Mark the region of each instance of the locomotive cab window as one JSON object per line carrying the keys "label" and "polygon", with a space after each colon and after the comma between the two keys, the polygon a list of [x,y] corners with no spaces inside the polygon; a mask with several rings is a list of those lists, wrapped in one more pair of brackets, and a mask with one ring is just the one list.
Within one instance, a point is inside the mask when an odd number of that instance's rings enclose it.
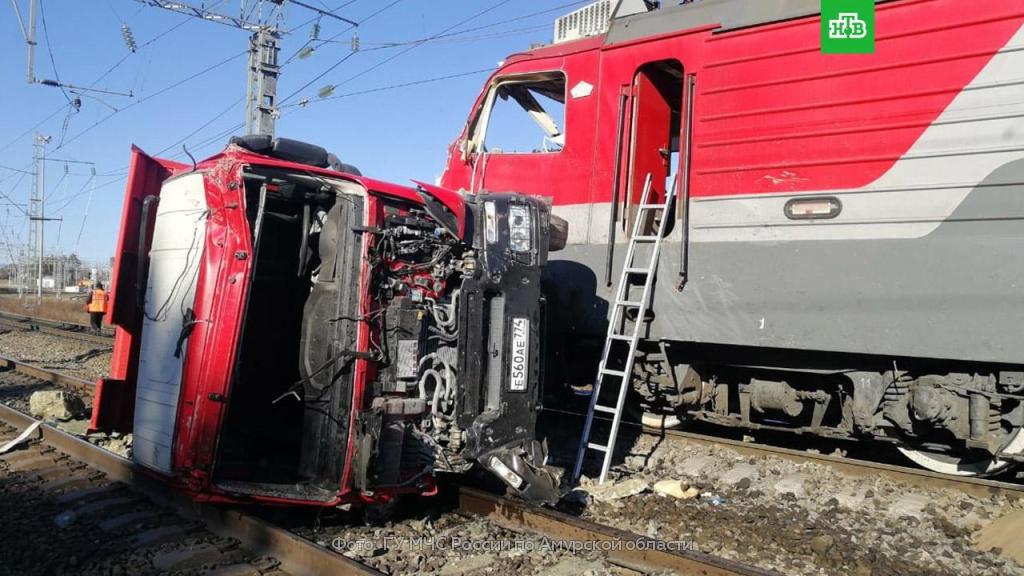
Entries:
{"label": "locomotive cab window", "polygon": [[481,145],[475,147],[486,154],[560,153],[565,144],[565,123],[566,79],[562,73],[554,72],[501,80],[493,87],[475,128],[473,141]]}

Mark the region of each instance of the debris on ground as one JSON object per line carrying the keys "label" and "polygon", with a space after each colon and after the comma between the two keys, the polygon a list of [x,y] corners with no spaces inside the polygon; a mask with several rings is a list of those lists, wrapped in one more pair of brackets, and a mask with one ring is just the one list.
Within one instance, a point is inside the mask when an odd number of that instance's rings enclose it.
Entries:
{"label": "debris on ground", "polygon": [[654,484],[653,489],[655,493],[679,499],[688,499],[693,498],[700,494],[700,490],[691,486],[685,482],[678,480],[661,480]]}
{"label": "debris on ground", "polygon": [[643,493],[649,489],[649,485],[647,481],[637,478],[625,479],[617,482],[611,481],[607,481],[602,484],[584,477],[581,481],[580,488],[590,494],[593,499],[602,502],[610,502]]}
{"label": "debris on ground", "polygon": [[77,418],[85,413],[85,405],[81,398],[67,391],[61,390],[49,390],[33,392],[29,400],[29,409],[31,416],[46,421],[59,421],[66,422]]}

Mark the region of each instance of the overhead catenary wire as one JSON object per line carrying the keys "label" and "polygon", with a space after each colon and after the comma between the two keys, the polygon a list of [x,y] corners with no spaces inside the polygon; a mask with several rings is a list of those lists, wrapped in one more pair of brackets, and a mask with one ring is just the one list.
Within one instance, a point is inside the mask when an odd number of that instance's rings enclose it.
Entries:
{"label": "overhead catenary wire", "polygon": [[[436,35],[432,37],[386,43],[378,42],[361,41],[361,45],[395,47],[405,45],[423,43],[430,43],[460,36],[471,33],[525,20],[554,12],[558,12],[569,8],[587,3],[592,0],[578,0],[551,8],[495,22],[445,34]],[[504,32],[517,32],[536,31],[551,29],[549,24],[544,25]],[[323,42],[335,42],[335,40],[323,40]],[[493,34],[500,34],[505,33],[497,32]],[[479,38],[486,38],[486,35]]]}
{"label": "overhead catenary wire", "polygon": [[380,49],[395,48],[412,44],[462,43],[510,37],[524,34],[548,30],[549,26],[545,25],[541,25],[502,31],[498,31],[480,35],[470,36],[464,36],[460,33],[456,35],[448,35],[432,39],[421,39],[405,41],[389,42],[373,42],[361,41],[361,46],[369,46],[370,48],[363,50],[375,50]]}
{"label": "overhead catenary wire", "polygon": [[[32,133],[54,117],[69,109],[73,104],[67,103],[58,108],[31,127],[27,129],[0,147],[0,153],[6,150],[26,136]],[[140,45],[136,54],[193,20],[192,18],[184,18],[184,19]],[[129,52],[117,61],[98,77],[87,86],[92,89],[133,55],[133,53]],[[218,5],[225,0],[221,0]]]}
{"label": "overhead catenary wire", "polygon": [[191,138],[214,122],[223,117],[234,108],[245,101],[245,97],[240,97],[234,101],[225,108],[210,119],[195,129],[185,136],[155,153],[156,155],[160,155],[185,143]]}
{"label": "overhead catenary wire", "polygon": [[[92,174],[81,187],[77,192],[65,199],[63,204],[58,208],[54,210],[54,214],[59,214],[72,203],[84,194],[86,190],[95,180],[95,174]],[[57,198],[54,198],[53,202],[57,202]]]}
{"label": "overhead catenary wire", "polygon": [[[419,46],[436,39],[464,34],[472,31],[491,28],[578,4],[584,2],[574,2],[558,7],[452,33],[454,29],[508,4],[511,0],[503,0],[446,28],[437,34],[409,42],[405,49],[343,81],[340,86],[391,62]],[[494,71],[492,67],[400,83],[330,96],[323,100],[336,100],[371,93],[403,88]],[[164,153],[206,129],[238,104],[235,100],[225,110],[218,113],[175,143],[162,149],[158,154]],[[241,128],[245,124],[237,123],[215,134],[189,146],[192,151],[200,150],[214,143],[218,143],[227,135]],[[116,171],[99,176],[111,178],[107,182],[93,184],[95,191],[123,181],[127,171],[126,167]],[[394,0],[364,19],[363,22],[397,4],[403,0]],[[319,79],[337,67],[333,66],[306,83],[300,90],[307,88]],[[282,107],[295,108],[297,103],[287,104],[287,100],[294,97],[300,91],[295,91],[282,101]],[[85,130],[92,130],[96,125],[110,118],[110,114]],[[354,0],[338,6],[335,10],[342,8],[359,0]],[[144,101],[166,91],[169,87],[148,97]],[[82,131],[71,138],[76,140],[86,131]],[[495,34],[511,33],[516,31],[495,32]],[[178,152],[172,159],[183,157]],[[306,24],[312,23],[316,18],[309,20]],[[225,64],[226,60],[213,66]]]}
{"label": "overhead catenary wire", "polygon": [[[332,96],[319,101],[336,100],[374,93],[400,89],[420,85],[475,75],[493,72],[494,68],[473,69],[469,71],[376,87]],[[244,123],[236,123],[210,136],[190,145],[190,149],[195,152],[201,150],[210,145],[220,142],[227,136],[244,126]],[[127,174],[127,166],[118,170],[98,175],[101,179],[109,177],[113,179],[94,187],[98,190],[122,181]],[[160,155],[179,146],[183,139],[180,139],[173,144],[162,149],[154,154]],[[196,133],[226,114],[223,111],[194,132]],[[283,107],[284,113],[293,112],[291,109],[300,107],[299,102]],[[169,158],[173,160],[183,158],[183,154],[179,152]]]}
{"label": "overhead catenary wire", "polygon": [[309,102],[297,102],[282,107],[284,108],[299,108],[310,104],[353,97],[368,94],[398,89],[475,75],[494,72],[495,68],[491,67],[475,70],[428,78],[401,83],[355,91],[347,93],[334,95]]}
{"label": "overhead catenary wire", "polygon": [[[191,138],[227,114],[235,107],[243,102],[246,98],[242,97],[232,102],[224,109],[219,112],[185,136],[155,153],[156,155],[160,155],[185,143]],[[327,7],[325,3],[321,2],[330,13],[335,12],[352,4],[360,0],[350,0],[332,9]],[[318,20],[320,17],[313,17],[288,31],[289,33],[308,25]],[[397,0],[370,15],[361,22],[365,22],[374,16],[380,13],[401,0]],[[205,145],[201,143],[197,146],[192,146],[197,149]],[[233,126],[229,130],[233,132],[237,128]],[[350,26],[346,29],[352,29],[354,26]],[[286,65],[291,59],[285,62]]]}
{"label": "overhead catenary wire", "polygon": [[37,123],[9,141],[0,148],[0,152],[7,150],[11,146],[24,137],[30,134],[51,119],[72,106],[70,104],[65,104],[47,116]]}
{"label": "overhead catenary wire", "polygon": [[45,4],[42,0],[38,0],[38,6],[45,44],[56,82],[58,87],[74,109],[73,101],[68,94],[60,77],[53,53],[52,46],[48,32],[47,22],[45,14],[44,5]]}
{"label": "overhead catenary wire", "polygon": [[88,127],[69,138],[59,146],[55,147],[54,150],[58,150],[75,141],[85,134],[89,132],[118,114],[142,104],[152,99],[215,70],[220,67],[225,65],[232,61],[248,54],[248,50],[244,50],[207,67],[188,76],[170,83],[153,93],[133,102],[127,106],[109,114]]}
{"label": "overhead catenary wire", "polygon": [[[332,85],[335,89],[373,71],[421,46],[424,42],[422,41],[408,46],[404,49],[351,76],[338,84]],[[513,0],[500,0],[489,7],[477,12],[466,18],[423,40],[426,41],[447,33],[465,24],[497,9],[511,2]],[[352,52],[341,59],[319,75],[285,98],[281,100],[281,104],[287,104],[289,100],[313,83],[332,71],[349,58]]]}
{"label": "overhead catenary wire", "polygon": [[90,178],[89,182],[92,182],[92,186],[90,189],[79,232],[77,236],[73,253],[77,254],[79,251],[81,239],[85,228],[91,205],[95,188],[95,178]]}
{"label": "overhead catenary wire", "polygon": [[[392,0],[392,1],[360,20],[358,25],[363,25],[372,19],[396,5],[405,0]],[[321,47],[325,41],[318,39],[309,38],[294,53],[285,60],[284,66],[291,62],[313,42],[320,42]],[[327,41],[333,41],[350,30],[357,27],[353,25],[350,25],[331,36]],[[316,22],[319,18],[315,17],[304,22],[289,30],[288,33],[292,33],[312,23]],[[359,0],[352,0],[335,8],[331,12],[339,10]]]}

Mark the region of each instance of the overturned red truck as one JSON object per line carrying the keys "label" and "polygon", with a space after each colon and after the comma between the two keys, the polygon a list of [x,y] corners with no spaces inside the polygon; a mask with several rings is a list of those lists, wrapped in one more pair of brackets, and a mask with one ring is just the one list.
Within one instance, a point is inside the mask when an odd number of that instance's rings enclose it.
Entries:
{"label": "overturned red truck", "polygon": [[556,498],[557,477],[544,466],[547,447],[533,439],[540,373],[543,313],[539,279],[549,249],[549,205],[537,198],[511,194],[462,195],[426,184],[405,187],[365,178],[318,147],[284,139],[236,138],[224,152],[194,165],[177,164],[133,151],[119,239],[108,319],[117,329],[110,376],[99,381],[91,427],[134,432],[133,457],[138,464],[204,500],[330,506],[351,502],[385,502],[402,493],[429,494],[436,490],[435,470],[463,471],[478,463],[527,497],[548,502]]}

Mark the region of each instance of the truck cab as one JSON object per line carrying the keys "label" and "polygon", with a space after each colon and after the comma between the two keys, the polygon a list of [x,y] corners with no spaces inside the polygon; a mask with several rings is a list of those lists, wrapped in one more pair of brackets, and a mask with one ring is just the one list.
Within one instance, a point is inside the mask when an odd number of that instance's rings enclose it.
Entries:
{"label": "truck cab", "polygon": [[437,470],[460,472],[483,466],[528,498],[549,502],[557,498],[558,475],[544,466],[546,446],[534,437],[541,374],[543,306],[539,279],[548,254],[549,206],[540,199],[512,194],[464,195],[422,183],[410,188],[366,178],[319,147],[290,140],[250,137],[234,139],[224,152],[190,166],[158,159],[133,148],[107,320],[117,328],[110,375],[98,382],[91,428],[133,433],[133,458],[144,470],[181,486],[199,500],[332,506],[355,501],[384,502],[401,493],[433,494]]}

